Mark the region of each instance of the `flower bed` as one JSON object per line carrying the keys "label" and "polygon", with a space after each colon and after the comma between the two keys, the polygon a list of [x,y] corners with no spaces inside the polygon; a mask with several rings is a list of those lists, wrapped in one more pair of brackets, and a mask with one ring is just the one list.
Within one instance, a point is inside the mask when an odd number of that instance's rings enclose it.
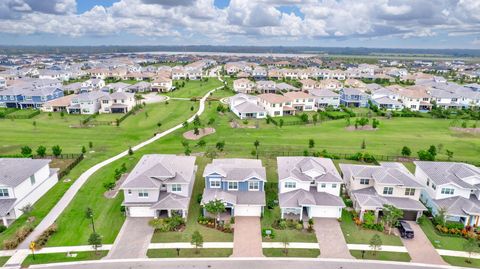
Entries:
{"label": "flower bed", "polygon": [[230,225],[234,223],[233,218],[229,221],[221,221],[217,224],[215,223],[215,219],[208,217],[200,216],[198,219],[198,223],[209,228],[215,229],[225,233],[233,233],[234,229]]}

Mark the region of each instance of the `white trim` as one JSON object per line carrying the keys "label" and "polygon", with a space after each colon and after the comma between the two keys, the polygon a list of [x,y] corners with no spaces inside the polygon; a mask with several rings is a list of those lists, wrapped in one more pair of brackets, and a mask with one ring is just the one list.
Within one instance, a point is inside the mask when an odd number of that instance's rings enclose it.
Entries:
{"label": "white trim", "polygon": [[[227,184],[227,189],[230,190],[238,190],[239,186],[239,182],[237,181],[228,181]],[[230,183],[236,183],[236,188],[230,188]]]}
{"label": "white trim", "polygon": [[[209,187],[213,189],[220,189],[222,184],[221,185],[221,180],[220,178],[218,179],[209,179]],[[212,182],[217,182],[220,184],[217,186],[212,186]]]}

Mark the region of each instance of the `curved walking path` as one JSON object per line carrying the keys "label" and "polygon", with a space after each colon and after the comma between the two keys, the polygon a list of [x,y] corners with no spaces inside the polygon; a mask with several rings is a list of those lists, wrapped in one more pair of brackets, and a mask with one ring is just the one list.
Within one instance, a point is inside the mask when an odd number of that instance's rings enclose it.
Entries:
{"label": "curved walking path", "polygon": [[[69,188],[62,197],[47,215],[38,225],[34,230],[18,247],[14,255],[6,262],[5,266],[20,266],[23,261],[29,254],[29,249],[28,249],[30,242],[34,241],[39,235],[51,225],[52,225],[68,205],[72,201],[76,194],[88,179],[91,176],[96,172],[107,165],[129,154],[127,149],[119,154],[95,165],[80,175],[76,181]],[[135,151],[158,140],[159,139],[183,127],[183,122],[165,131],[157,134],[151,138],[133,147],[132,150]],[[205,111],[205,101],[211,93],[223,87],[223,85],[211,90],[200,99],[200,105],[197,112],[186,121],[190,123],[193,121],[196,115],[200,116]],[[218,79],[223,82],[223,80],[219,77]]]}

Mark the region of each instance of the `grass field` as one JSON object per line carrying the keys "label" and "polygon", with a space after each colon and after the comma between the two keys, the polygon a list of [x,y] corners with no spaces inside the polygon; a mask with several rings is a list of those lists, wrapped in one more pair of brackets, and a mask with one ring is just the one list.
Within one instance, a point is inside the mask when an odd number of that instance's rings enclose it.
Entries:
{"label": "grass field", "polygon": [[[408,262],[412,259],[411,258],[408,253],[404,252],[395,252],[377,251],[374,256],[373,251],[366,251],[364,256],[363,259],[370,260],[376,260],[393,261],[397,261]],[[362,259],[362,252],[359,250],[351,250],[350,252],[354,257],[358,259]]]}
{"label": "grass field", "polygon": [[93,251],[88,251],[84,252],[75,252],[70,254],[76,254],[76,257],[68,257],[66,253],[59,253],[39,254],[35,254],[35,260],[32,255],[28,255],[26,259],[22,262],[22,267],[27,267],[30,265],[39,264],[56,263],[69,262],[73,262],[91,260],[98,260],[104,257],[108,254],[108,251],[99,251],[96,253]]}
{"label": "grass field", "polygon": [[318,249],[297,249],[289,248],[287,253],[286,255],[283,248],[264,248],[263,251],[264,256],[269,257],[294,257],[313,258],[317,258],[320,254],[320,250]]}
{"label": "grass field", "polygon": [[0,259],[0,267],[1,267],[12,257],[10,256],[1,256]]}
{"label": "grass field", "polygon": [[[209,78],[208,81],[195,80],[185,81],[185,86],[180,88],[176,90],[165,94],[170,97],[177,98],[184,98],[201,97],[209,91],[214,88],[221,86],[222,82],[215,78]],[[181,84],[183,81],[177,81]]]}
{"label": "grass field", "polygon": [[446,236],[438,234],[435,230],[435,228],[431,221],[425,218],[420,224],[421,228],[435,248],[452,250],[463,251],[463,246],[466,241],[467,240],[461,237]]}
{"label": "grass field", "polygon": [[232,253],[233,249],[219,249],[213,248],[207,249],[199,248],[196,253],[195,249],[181,249],[178,256],[176,249],[149,249],[147,252],[147,256],[150,258],[174,258],[178,257],[180,258],[209,257],[229,257]]}
{"label": "grass field", "polygon": [[467,262],[467,259],[463,257],[443,256],[442,257],[444,260],[446,262],[453,266],[464,267],[476,268],[480,268],[480,259],[471,259],[470,262]]}

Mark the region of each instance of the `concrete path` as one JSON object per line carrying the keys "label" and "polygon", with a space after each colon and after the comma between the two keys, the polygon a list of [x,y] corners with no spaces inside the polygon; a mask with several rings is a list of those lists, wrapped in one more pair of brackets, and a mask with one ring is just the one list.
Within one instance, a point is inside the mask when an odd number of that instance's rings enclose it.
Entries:
{"label": "concrete path", "polygon": [[[73,199],[76,194],[88,179],[92,175],[99,170],[109,164],[123,157],[128,155],[128,148],[126,150],[113,157],[99,163],[90,168],[79,176],[76,181],[72,184],[59,201],[38,225],[34,230],[19,246],[17,250],[28,249],[29,244],[33,241],[54,222]],[[158,140],[159,139],[183,127],[183,122],[161,133],[157,134],[151,138],[131,148],[135,151]],[[18,251],[6,262],[6,266],[19,266],[18,262],[19,260],[23,261],[28,255],[28,251]],[[193,122],[195,115],[201,115],[205,109],[205,102],[212,92],[222,88],[222,86],[209,91],[200,101],[198,112],[187,120],[187,122]]]}
{"label": "concrete path", "polygon": [[145,98],[141,100],[141,102],[145,102],[146,104],[157,103],[167,101],[170,99],[169,97],[164,95],[160,95],[157,93],[147,93],[149,94],[141,95]]}
{"label": "concrete path", "polygon": [[427,237],[421,228],[417,223],[412,221],[407,221],[410,225],[414,232],[414,239],[401,239],[408,252],[413,262],[422,263],[442,265],[446,265],[447,264],[440,256]]}
{"label": "concrete path", "polygon": [[151,239],[153,235],[154,229],[148,225],[150,218],[135,218],[127,217],[111,249],[105,259],[115,259],[138,258],[147,258],[147,253]]}
{"label": "concrete path", "polygon": [[348,248],[344,237],[339,223],[337,219],[325,218],[314,218],[314,227],[317,239],[319,243],[320,249],[320,257],[325,258],[333,258],[354,259],[351,255]]}
{"label": "concrete path", "polygon": [[263,257],[262,245],[262,241],[260,219],[259,217],[235,217],[234,232],[234,245],[232,257]]}

